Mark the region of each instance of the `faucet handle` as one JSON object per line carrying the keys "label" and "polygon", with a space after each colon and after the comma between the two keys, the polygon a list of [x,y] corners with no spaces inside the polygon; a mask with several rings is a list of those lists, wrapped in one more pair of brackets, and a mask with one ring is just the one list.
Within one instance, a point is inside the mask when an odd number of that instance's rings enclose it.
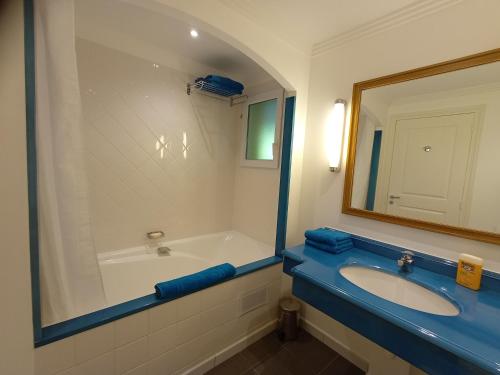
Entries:
{"label": "faucet handle", "polygon": [[163,231],[151,231],[153,232],[149,232],[146,234],[147,238],[152,240],[157,239],[163,238],[165,235]]}
{"label": "faucet handle", "polygon": [[403,269],[407,269],[407,266],[412,265],[414,261],[413,257],[414,255],[414,253],[410,251],[406,250],[401,252],[402,255],[400,259],[397,260],[397,263],[399,267]]}

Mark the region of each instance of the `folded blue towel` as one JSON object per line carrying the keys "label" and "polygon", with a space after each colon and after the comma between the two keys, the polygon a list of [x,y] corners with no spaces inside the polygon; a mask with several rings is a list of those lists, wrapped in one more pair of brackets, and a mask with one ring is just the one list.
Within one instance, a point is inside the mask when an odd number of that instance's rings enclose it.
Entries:
{"label": "folded blue towel", "polygon": [[234,276],[236,272],[236,270],[234,266],[228,263],[224,263],[187,276],[185,276],[172,280],[156,284],[155,287],[156,296],[163,299],[168,298],[168,299],[175,298],[203,289],[216,284],[221,281],[225,280]]}
{"label": "folded blue towel", "polygon": [[204,80],[208,82],[217,84],[222,87],[224,87],[230,90],[230,91],[234,91],[240,93],[240,94],[243,92],[244,88],[243,84],[242,84],[227,77],[220,76],[216,75],[207,75]]}
{"label": "folded blue towel", "polygon": [[339,253],[351,249],[353,246],[351,235],[347,233],[342,232],[327,228],[320,228],[313,230],[307,230],[305,233],[306,240],[305,243],[308,246],[316,248],[325,251],[333,253]]}
{"label": "folded blue towel", "polygon": [[341,241],[351,239],[351,235],[347,233],[327,228],[319,228],[314,230],[307,230],[305,233],[305,237],[310,240],[320,243],[328,244],[334,246]]}
{"label": "folded blue towel", "polygon": [[339,246],[332,246],[327,244],[321,243],[306,239],[305,241],[305,245],[309,247],[312,247],[316,249],[335,254],[341,253],[348,250],[352,249],[353,245],[352,246],[352,241],[349,243],[344,244]]}

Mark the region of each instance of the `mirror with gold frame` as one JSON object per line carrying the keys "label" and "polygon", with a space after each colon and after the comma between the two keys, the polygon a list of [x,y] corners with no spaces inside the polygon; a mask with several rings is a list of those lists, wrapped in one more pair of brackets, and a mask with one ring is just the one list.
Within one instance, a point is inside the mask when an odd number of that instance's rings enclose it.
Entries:
{"label": "mirror with gold frame", "polygon": [[344,213],[487,242],[500,244],[500,48],[487,52],[354,84],[353,93],[348,157],[343,202]]}

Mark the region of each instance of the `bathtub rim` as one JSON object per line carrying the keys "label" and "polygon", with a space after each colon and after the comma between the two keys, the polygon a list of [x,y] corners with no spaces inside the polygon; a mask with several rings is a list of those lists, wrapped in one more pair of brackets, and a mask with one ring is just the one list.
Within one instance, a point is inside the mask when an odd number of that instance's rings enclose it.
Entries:
{"label": "bathtub rim", "polygon": [[[35,348],[43,346],[79,333],[83,332],[128,316],[172,301],[176,299],[184,297],[192,293],[187,294],[177,298],[165,299],[158,299],[154,293],[144,296],[102,309],[48,326],[42,328],[42,334],[40,340],[35,340],[34,344]],[[279,264],[283,262],[283,257],[274,255],[270,257],[253,262],[236,268],[236,273],[232,278],[224,280],[209,287],[214,287],[221,284],[263,269]],[[209,288],[204,288],[193,292],[194,293]]]}

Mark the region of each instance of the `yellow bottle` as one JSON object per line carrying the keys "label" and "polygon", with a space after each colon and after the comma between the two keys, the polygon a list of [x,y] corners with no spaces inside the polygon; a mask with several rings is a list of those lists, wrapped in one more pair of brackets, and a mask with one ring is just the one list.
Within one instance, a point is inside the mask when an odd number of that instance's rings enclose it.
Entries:
{"label": "yellow bottle", "polygon": [[457,283],[466,287],[477,291],[480,287],[482,272],[483,263],[483,259],[478,257],[467,254],[460,254],[459,259],[456,280]]}

